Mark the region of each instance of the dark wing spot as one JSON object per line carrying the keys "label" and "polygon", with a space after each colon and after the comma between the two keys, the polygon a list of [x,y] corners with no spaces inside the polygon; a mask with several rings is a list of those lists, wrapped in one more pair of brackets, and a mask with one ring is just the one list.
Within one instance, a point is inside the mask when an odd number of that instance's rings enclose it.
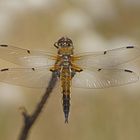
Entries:
{"label": "dark wing spot", "polygon": [[32,68],[33,71],[35,71],[35,68]]}
{"label": "dark wing spot", "polygon": [[108,51],[104,51],[104,54],[108,53],[106,52]]}
{"label": "dark wing spot", "polygon": [[8,47],[8,45],[3,44],[1,45],[0,46],[3,47]]}
{"label": "dark wing spot", "polygon": [[126,72],[133,73],[133,71],[125,69],[124,71]]}
{"label": "dark wing spot", "polygon": [[130,48],[134,48],[134,46],[128,46],[125,48],[129,49]]}
{"label": "dark wing spot", "polygon": [[5,69],[1,69],[1,71],[8,71],[10,69],[6,68]]}
{"label": "dark wing spot", "polygon": [[101,69],[98,69],[98,71],[101,71]]}
{"label": "dark wing spot", "polygon": [[30,54],[31,53],[30,50],[27,50],[27,53]]}

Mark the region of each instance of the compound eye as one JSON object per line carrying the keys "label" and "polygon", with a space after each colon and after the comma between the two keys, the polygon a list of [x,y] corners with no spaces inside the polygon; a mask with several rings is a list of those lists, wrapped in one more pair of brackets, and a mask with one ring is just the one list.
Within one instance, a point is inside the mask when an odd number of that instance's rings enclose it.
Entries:
{"label": "compound eye", "polygon": [[71,43],[68,43],[67,46],[71,46]]}
{"label": "compound eye", "polygon": [[58,46],[63,46],[63,44],[64,43],[60,42],[59,41]]}

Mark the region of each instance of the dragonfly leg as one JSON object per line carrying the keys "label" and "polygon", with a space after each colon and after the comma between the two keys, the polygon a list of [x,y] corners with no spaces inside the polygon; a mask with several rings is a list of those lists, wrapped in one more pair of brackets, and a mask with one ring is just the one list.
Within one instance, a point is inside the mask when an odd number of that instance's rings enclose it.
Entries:
{"label": "dragonfly leg", "polygon": [[56,65],[52,67],[51,66],[50,71],[54,72],[59,70],[61,68],[57,65]]}
{"label": "dragonfly leg", "polygon": [[78,66],[74,64],[72,64],[72,69],[76,71],[76,72],[80,72],[84,70]]}

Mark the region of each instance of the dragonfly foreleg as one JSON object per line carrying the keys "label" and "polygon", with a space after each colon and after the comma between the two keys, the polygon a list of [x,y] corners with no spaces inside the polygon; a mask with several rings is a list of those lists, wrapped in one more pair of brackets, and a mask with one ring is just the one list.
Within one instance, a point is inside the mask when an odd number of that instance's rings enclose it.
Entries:
{"label": "dragonfly foreleg", "polygon": [[60,68],[60,66],[58,65],[54,65],[54,66],[50,68],[50,71],[54,72],[59,70]]}
{"label": "dragonfly foreleg", "polygon": [[74,64],[73,63],[71,67],[74,71],[79,72],[83,71],[83,69],[78,66]]}

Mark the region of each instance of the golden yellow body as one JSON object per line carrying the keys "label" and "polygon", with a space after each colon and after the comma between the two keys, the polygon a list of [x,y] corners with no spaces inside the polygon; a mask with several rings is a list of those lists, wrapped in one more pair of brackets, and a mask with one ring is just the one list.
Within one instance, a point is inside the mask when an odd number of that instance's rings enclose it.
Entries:
{"label": "golden yellow body", "polygon": [[66,95],[70,94],[71,82],[71,78],[72,80],[70,69],[69,69],[62,67],[60,76],[62,91],[62,93]]}
{"label": "golden yellow body", "polygon": [[72,41],[68,38],[65,38],[63,37],[57,41],[54,45],[58,50],[58,54],[56,58],[55,58],[56,60],[55,65],[50,69],[51,71],[56,73],[60,80],[61,86],[61,92],[63,95],[63,109],[65,116],[65,122],[68,122],[68,118],[70,105],[70,94],[72,78],[73,78],[76,72],[81,72],[82,70],[82,69],[74,64],[74,61],[78,59],[78,58],[73,56],[73,49],[74,49]]}
{"label": "golden yellow body", "polygon": [[72,75],[73,70],[75,72],[79,72],[83,70],[79,67],[75,65],[74,64],[74,60],[78,59],[73,56],[70,56],[68,64],[68,66],[64,66],[63,64],[64,64],[63,56],[58,55],[57,59],[56,57],[56,62],[54,66],[55,67],[53,67],[49,70],[54,71],[59,71],[60,73],[59,72],[60,76],[59,74],[62,89],[62,93],[66,95],[69,94],[70,94],[71,85],[71,81],[73,76]]}

